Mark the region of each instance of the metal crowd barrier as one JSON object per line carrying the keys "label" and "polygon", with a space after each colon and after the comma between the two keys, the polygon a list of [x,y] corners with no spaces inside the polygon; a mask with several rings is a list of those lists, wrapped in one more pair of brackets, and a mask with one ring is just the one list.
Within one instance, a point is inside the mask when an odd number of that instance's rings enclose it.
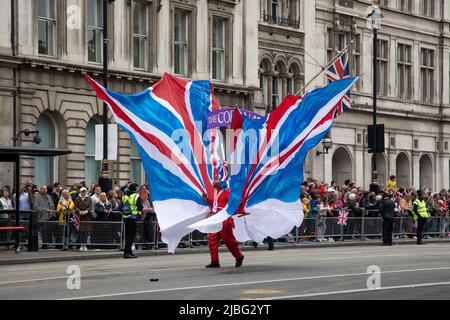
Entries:
{"label": "metal crowd barrier", "polygon": [[[81,221],[78,231],[70,221],[63,222],[57,221],[38,221],[39,247],[44,248],[76,249],[82,246],[86,246],[90,249],[123,249],[125,238],[125,230],[123,221]],[[335,241],[380,239],[382,235],[382,219],[376,209],[365,213],[360,217],[355,217],[350,214],[345,226],[337,224],[339,217],[310,218],[305,219],[299,228],[295,227],[290,233],[273,241],[277,243],[301,243],[307,241]],[[137,221],[137,235],[134,243],[137,249],[152,249],[162,245],[157,221]],[[450,231],[450,217],[440,216],[431,216],[424,227],[424,237],[449,237]],[[394,227],[393,234],[396,239],[412,239],[416,233],[417,223],[411,216],[399,216],[394,218]],[[201,245],[207,245],[207,234],[195,231],[182,238],[179,247],[191,247]],[[19,226],[24,226],[25,230],[19,233],[19,241],[21,245],[28,245],[30,237],[29,220],[21,220]],[[13,243],[14,235],[12,231],[0,232],[0,246]],[[0,226],[15,226],[15,220],[0,211]]]}

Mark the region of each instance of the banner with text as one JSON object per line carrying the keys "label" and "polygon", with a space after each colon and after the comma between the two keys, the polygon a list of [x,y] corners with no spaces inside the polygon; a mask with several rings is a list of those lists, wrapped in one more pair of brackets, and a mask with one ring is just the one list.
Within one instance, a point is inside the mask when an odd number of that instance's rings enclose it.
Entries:
{"label": "banner with text", "polygon": [[[210,129],[220,127],[229,127],[231,124],[233,113],[236,109],[234,108],[227,108],[211,112],[208,115],[208,124],[207,129]],[[263,118],[263,116],[245,109],[239,109],[243,114],[253,119],[259,119]]]}

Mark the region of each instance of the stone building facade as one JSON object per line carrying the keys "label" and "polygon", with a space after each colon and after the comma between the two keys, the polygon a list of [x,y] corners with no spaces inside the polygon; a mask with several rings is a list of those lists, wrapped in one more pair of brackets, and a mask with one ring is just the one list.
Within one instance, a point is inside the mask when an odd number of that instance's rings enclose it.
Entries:
{"label": "stone building facade", "polygon": [[[320,145],[308,155],[304,169],[306,177],[312,176],[324,181],[352,179],[359,185],[369,187],[371,176],[370,156],[367,152],[367,126],[372,122],[372,33],[366,24],[367,8],[373,1],[329,0],[116,0],[108,6],[110,89],[127,93],[135,93],[155,83],[166,71],[190,79],[212,79],[220,103],[224,106],[242,106],[264,114],[271,111],[287,93],[295,93],[327,64],[329,60],[351,40],[355,41],[350,58],[352,75],[361,75],[361,79],[352,92],[352,110],[338,118],[331,134],[334,144],[327,155],[317,155]],[[95,181],[99,171],[99,162],[94,159],[95,141],[94,126],[101,122],[103,107],[82,76],[85,71],[100,79],[102,68],[102,0],[6,0],[0,12],[0,127],[0,145],[12,145],[14,122],[18,130],[40,128],[43,141],[40,146],[70,148],[74,153],[54,160],[24,159],[22,165],[23,180],[31,177],[37,184],[59,180],[62,184],[71,184],[78,180]],[[450,63],[450,3],[444,0],[385,0],[380,3],[384,17],[380,33],[378,122],[386,125],[386,152],[379,157],[378,168],[382,182],[391,174],[397,174],[400,184],[437,189],[449,187],[450,153],[449,149],[450,133],[449,67]],[[140,182],[144,179],[137,151],[124,132],[119,131],[118,159],[112,163],[112,176],[120,185],[131,179]],[[0,185],[12,182],[12,167],[0,165]],[[307,89],[325,85],[326,79],[322,74]],[[17,83],[17,107],[13,104],[14,77]],[[24,136],[19,145],[32,145]],[[16,8],[14,17],[11,12],[12,3]]]}
{"label": "stone building facade", "polygon": [[[22,162],[22,180],[30,178],[39,184],[60,181],[64,186],[85,179],[89,184],[97,180],[100,169],[99,161],[94,160],[95,144],[94,125],[101,122],[104,109],[83,77],[83,73],[87,72],[100,80],[102,68],[102,0],[9,0],[3,2],[0,14],[0,107],[1,113],[0,128],[4,134],[0,136],[0,145],[11,145],[14,121],[18,130],[40,128],[43,142],[37,147],[57,147],[71,149],[73,153],[54,160],[25,158]],[[259,6],[256,1],[214,0],[153,0],[118,0],[108,5],[109,59],[109,88],[126,93],[138,92],[158,81],[166,71],[189,79],[213,79],[216,95],[223,106],[251,106],[261,99],[258,75],[258,37],[257,33]],[[112,178],[122,185],[131,179],[140,182],[144,180],[137,151],[123,131],[118,134],[118,159],[112,163]],[[12,182],[12,167],[1,165],[0,185]],[[18,97],[15,118],[12,94],[14,88],[12,72],[16,73]],[[14,33],[16,54],[13,56],[11,24],[17,29]],[[32,145],[25,136],[18,145],[28,146]],[[12,20],[11,4],[15,4],[15,14]]]}
{"label": "stone building facade", "polygon": [[[450,132],[449,66],[450,48],[450,1],[388,0],[379,2],[384,17],[378,37],[377,65],[379,70],[377,80],[378,112],[377,123],[385,123],[385,153],[377,156],[377,166],[380,183],[385,184],[390,175],[396,175],[400,185],[434,189],[449,188],[450,152],[449,148]],[[354,41],[350,57],[352,75],[361,75],[361,80],[352,92],[352,110],[339,117],[331,134],[334,144],[328,155],[310,154],[306,168],[307,174],[328,181],[335,180],[342,184],[347,177],[366,188],[371,183],[372,169],[371,158],[367,151],[367,125],[372,124],[372,49],[373,35],[366,22],[367,8],[373,1],[317,0],[315,4],[315,30],[308,30],[314,33],[316,48],[310,53],[324,66],[337,50],[341,50],[350,40]],[[326,80],[322,76],[315,85],[324,85]]]}

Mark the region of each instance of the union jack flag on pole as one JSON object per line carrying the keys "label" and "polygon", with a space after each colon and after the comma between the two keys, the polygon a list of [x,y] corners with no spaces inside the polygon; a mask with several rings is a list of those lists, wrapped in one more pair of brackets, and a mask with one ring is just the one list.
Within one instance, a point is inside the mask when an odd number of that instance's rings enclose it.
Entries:
{"label": "union jack flag on pole", "polygon": [[[350,77],[350,72],[348,51],[346,49],[340,56],[330,67],[326,69],[325,74],[327,78],[329,83]],[[339,116],[343,112],[348,111],[351,107],[350,93],[347,93],[342,100],[337,105],[335,117]]]}

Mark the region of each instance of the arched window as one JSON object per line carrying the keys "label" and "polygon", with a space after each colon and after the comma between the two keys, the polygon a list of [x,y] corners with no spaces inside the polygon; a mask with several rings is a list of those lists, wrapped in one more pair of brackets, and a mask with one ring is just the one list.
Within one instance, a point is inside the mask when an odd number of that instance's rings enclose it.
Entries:
{"label": "arched window", "polygon": [[88,123],[86,128],[85,149],[85,180],[87,184],[97,183],[101,170],[101,161],[96,161],[95,158],[96,141],[95,136],[95,125],[99,123],[93,117]]}
{"label": "arched window", "polygon": [[[386,163],[386,159],[385,155],[381,153],[377,153],[376,159],[377,173],[379,184],[385,186],[387,182],[387,170],[386,172],[387,167]],[[373,172],[373,159],[374,155],[372,155],[371,164],[371,172]]]}
{"label": "arched window", "polygon": [[143,185],[145,182],[145,178],[144,171],[142,166],[142,162],[140,154],[136,144],[132,139],[130,142],[130,180],[134,183],[138,183],[136,184]]}
{"label": "arched window", "polygon": [[411,172],[409,159],[408,158],[406,154],[402,152],[397,156],[396,163],[396,168],[397,182],[399,187],[403,187],[407,188],[411,186],[410,172]]}
{"label": "arched window", "polygon": [[289,70],[287,82],[287,87],[288,93],[294,94],[298,92],[304,85],[304,77],[301,71],[301,70],[300,66],[296,63],[292,63],[289,68]]}
{"label": "arched window", "polygon": [[346,179],[353,179],[353,172],[351,156],[348,150],[340,146],[334,153],[332,159],[332,179],[337,182],[339,186],[343,186]]}
{"label": "arched window", "polygon": [[[55,179],[57,175],[57,162],[56,157],[37,157],[35,160],[35,180],[37,185],[48,185],[53,183],[58,179]],[[37,128],[42,141],[35,147],[48,149],[57,147],[57,129],[55,123],[49,115],[44,113],[39,116],[37,123]]]}
{"label": "arched window", "polygon": [[420,188],[424,188],[432,189],[433,187],[433,165],[430,156],[425,154],[420,159]]}
{"label": "arched window", "polygon": [[268,73],[270,69],[270,64],[265,59],[260,65],[260,87],[262,90],[264,107],[265,105],[266,109],[269,104],[269,94],[268,77]]}

